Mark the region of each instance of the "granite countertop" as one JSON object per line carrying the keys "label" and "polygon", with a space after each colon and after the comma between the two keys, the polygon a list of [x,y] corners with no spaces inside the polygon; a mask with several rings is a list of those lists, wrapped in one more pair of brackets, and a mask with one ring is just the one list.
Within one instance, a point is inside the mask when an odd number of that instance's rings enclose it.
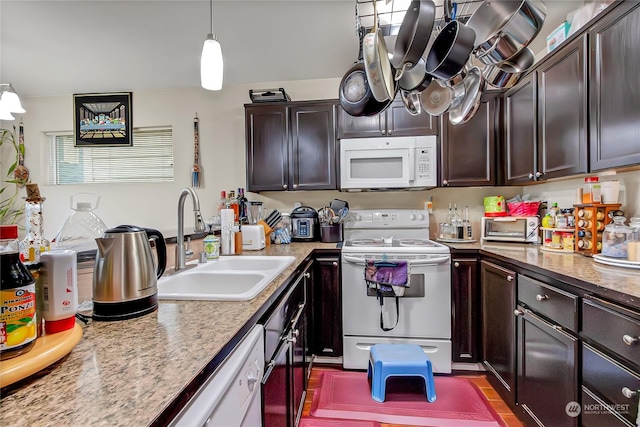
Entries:
{"label": "granite countertop", "polygon": [[[2,390],[0,424],[15,426],[129,426],[166,425],[174,414],[213,371],[226,355],[283,291],[298,266],[316,249],[335,249],[337,244],[315,242],[273,245],[262,251],[245,252],[245,255],[293,255],[297,260],[255,299],[245,302],[161,301],[157,311],[135,319],[113,322],[93,322],[83,326],[83,338],[69,355],[45,370]],[[601,265],[582,255],[541,252],[537,245],[479,242],[468,244],[448,244],[452,249],[478,252],[580,287],[631,305],[640,309],[640,271]]]}
{"label": "granite countertop", "polygon": [[483,242],[479,241],[474,243],[445,243],[451,248],[457,250],[478,250],[482,254],[494,256],[519,266],[571,284],[591,293],[625,304],[640,310],[640,270],[627,268],[604,265],[596,262],[590,257],[575,253],[563,253],[540,251],[540,245],[513,243]]}
{"label": "granite countertop", "polygon": [[175,400],[186,399],[184,390],[196,388],[207,377],[237,342],[255,323],[281,292],[296,269],[314,249],[335,249],[337,244],[315,242],[271,246],[265,250],[245,252],[244,255],[287,255],[296,257],[296,261],[274,280],[264,291],[251,301],[241,302],[179,301],[160,301],[158,311],[134,319],[111,322],[93,322],[83,326],[83,337],[69,355],[37,374],[9,386],[1,392],[0,425],[17,427],[22,426],[127,426],[166,425],[171,418],[160,416],[168,406],[175,406]]}

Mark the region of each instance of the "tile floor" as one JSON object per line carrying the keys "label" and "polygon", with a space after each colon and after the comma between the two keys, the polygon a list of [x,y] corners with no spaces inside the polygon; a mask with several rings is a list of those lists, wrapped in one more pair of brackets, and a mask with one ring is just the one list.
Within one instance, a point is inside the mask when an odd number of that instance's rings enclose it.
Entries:
{"label": "tile floor", "polygon": [[[455,376],[469,378],[478,386],[491,404],[493,408],[502,418],[505,423],[508,427],[523,427],[523,425],[513,413],[505,402],[501,398],[487,380],[485,373],[472,373],[457,374]],[[315,390],[317,391],[320,374],[323,370],[340,370],[341,368],[329,365],[314,365],[311,372],[310,376],[308,389],[302,413],[303,418],[310,416],[311,404]],[[412,427],[407,425],[403,425],[382,423],[382,427]]]}

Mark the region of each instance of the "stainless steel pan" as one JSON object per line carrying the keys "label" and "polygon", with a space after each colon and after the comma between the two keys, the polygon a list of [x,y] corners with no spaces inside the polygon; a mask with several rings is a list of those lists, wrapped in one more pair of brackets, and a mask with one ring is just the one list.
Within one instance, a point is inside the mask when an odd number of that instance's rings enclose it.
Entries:
{"label": "stainless steel pan", "polygon": [[484,84],[484,79],[481,70],[477,67],[472,67],[467,74],[462,82],[456,86],[462,86],[463,95],[457,103],[449,108],[449,120],[451,124],[456,125],[465,123],[471,119],[475,114],[480,106],[482,91]]}
{"label": "stainless steel pan", "polygon": [[396,76],[396,80],[399,80],[404,72],[416,66],[426,48],[433,29],[435,18],[435,4],[430,0],[413,0],[410,4],[405,14],[397,36],[391,60],[391,65],[399,71]]}
{"label": "stainless steel pan", "polygon": [[483,69],[483,74],[487,83],[494,87],[502,89],[507,89],[513,86],[519,79],[522,74],[533,65],[535,58],[533,53],[529,48],[525,48],[509,60],[496,65],[485,65]]}
{"label": "stainless steel pan", "polygon": [[435,39],[427,57],[426,71],[435,77],[445,80],[448,80],[460,72],[467,62],[474,47],[475,35],[474,31],[458,21],[450,21],[442,30]]}
{"label": "stainless steel pan", "polygon": [[466,25],[475,31],[476,35],[474,55],[483,63],[493,65],[503,62],[511,58],[528,45],[537,36],[543,25],[546,15],[546,5],[540,0],[485,0],[469,19]]}
{"label": "stainless steel pan", "polygon": [[374,26],[371,31],[364,36],[362,48],[366,75],[374,97],[378,102],[384,102],[395,97],[397,87],[394,79],[393,72],[384,38],[382,33],[378,26],[378,21],[376,5],[376,1],[373,1],[374,11]]}

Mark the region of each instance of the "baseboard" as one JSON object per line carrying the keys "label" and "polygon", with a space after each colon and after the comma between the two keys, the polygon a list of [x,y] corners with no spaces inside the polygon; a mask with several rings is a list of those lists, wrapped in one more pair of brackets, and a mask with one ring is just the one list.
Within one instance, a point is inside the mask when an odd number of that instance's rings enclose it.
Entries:
{"label": "baseboard", "polygon": [[316,364],[335,364],[342,365],[343,361],[342,357],[334,357],[318,356],[314,356],[313,359],[313,363]]}

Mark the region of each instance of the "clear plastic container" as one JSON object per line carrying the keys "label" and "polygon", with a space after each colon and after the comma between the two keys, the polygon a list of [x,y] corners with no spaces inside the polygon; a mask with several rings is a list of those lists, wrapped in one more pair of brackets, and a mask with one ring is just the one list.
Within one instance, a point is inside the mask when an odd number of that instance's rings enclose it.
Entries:
{"label": "clear plastic container", "polygon": [[104,222],[93,212],[98,206],[100,197],[94,194],[88,193],[79,193],[71,196],[70,208],[74,211],[67,219],[58,232],[54,240],[55,248],[60,249],[71,249],[77,252],[81,252],[97,250],[97,245],[94,239],[102,237],[107,228]]}
{"label": "clear plastic container", "polygon": [[628,243],[632,234],[632,229],[624,224],[626,218],[619,216],[613,218],[613,223],[606,226],[603,235],[603,243],[602,254],[606,256],[617,258],[622,258],[626,259],[628,256]]}
{"label": "clear plastic container", "polygon": [[628,261],[640,262],[640,217],[632,217],[630,220],[629,226],[631,229],[631,234],[627,245],[628,251]]}
{"label": "clear plastic container", "polygon": [[587,177],[583,180],[585,181],[583,192],[583,204],[597,204],[601,203],[601,182],[600,184],[599,179],[596,175],[595,177]]}

